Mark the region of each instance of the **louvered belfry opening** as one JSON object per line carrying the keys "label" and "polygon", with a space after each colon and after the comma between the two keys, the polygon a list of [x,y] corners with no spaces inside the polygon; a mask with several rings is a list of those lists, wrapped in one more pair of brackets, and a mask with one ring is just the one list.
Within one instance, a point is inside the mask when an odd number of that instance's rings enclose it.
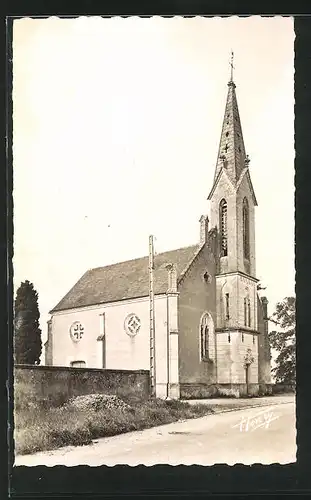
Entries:
{"label": "louvered belfry opening", "polygon": [[220,223],[221,245],[221,256],[227,256],[228,252],[227,231],[227,203],[225,199],[223,199],[220,203]]}

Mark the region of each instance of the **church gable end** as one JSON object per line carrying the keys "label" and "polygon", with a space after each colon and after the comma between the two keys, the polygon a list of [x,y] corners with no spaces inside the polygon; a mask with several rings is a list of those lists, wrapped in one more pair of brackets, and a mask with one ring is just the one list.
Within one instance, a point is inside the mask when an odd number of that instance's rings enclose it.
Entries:
{"label": "church gable end", "polygon": [[215,363],[200,359],[200,321],[204,314],[208,313],[214,323],[216,315],[215,278],[215,271],[216,267],[215,258],[208,245],[205,245],[199,253],[189,268],[185,277],[181,282],[178,289],[179,293],[179,312],[178,316],[179,332],[179,363],[180,383],[213,383],[215,375]]}

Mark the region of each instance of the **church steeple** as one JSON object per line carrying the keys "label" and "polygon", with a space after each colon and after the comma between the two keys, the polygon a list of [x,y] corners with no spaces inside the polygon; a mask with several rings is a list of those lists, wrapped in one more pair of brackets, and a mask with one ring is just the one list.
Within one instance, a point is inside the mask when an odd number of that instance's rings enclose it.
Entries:
{"label": "church steeple", "polygon": [[231,181],[236,184],[238,181],[244,168],[248,166],[248,158],[246,154],[242,131],[236,95],[236,86],[233,80],[233,64],[231,61],[231,76],[228,85],[228,91],[220,141],[215,171],[214,182],[215,182],[222,168],[225,168]]}
{"label": "church steeple", "polygon": [[[245,357],[248,352],[252,352],[257,359],[257,341],[256,334],[258,326],[257,307],[257,289],[255,245],[255,208],[257,204],[250,177],[249,160],[246,154],[236,95],[236,87],[233,77],[233,58],[232,56],[227,98],[213,185],[209,196],[210,204],[210,225],[218,235],[215,255],[216,271],[215,279],[216,283],[216,302],[217,362],[218,383],[227,383],[228,379],[232,384],[249,383],[249,369],[245,372]],[[257,383],[258,379],[257,366],[253,366],[253,383]]]}
{"label": "church steeple", "polygon": [[246,153],[236,95],[236,86],[233,80],[233,56],[231,62],[230,79],[228,83],[228,91],[214,178],[213,185],[208,198],[211,203],[211,226],[218,228],[221,240],[220,273],[235,272],[242,272],[255,277],[255,239],[254,208],[257,203],[250,176],[249,159]]}

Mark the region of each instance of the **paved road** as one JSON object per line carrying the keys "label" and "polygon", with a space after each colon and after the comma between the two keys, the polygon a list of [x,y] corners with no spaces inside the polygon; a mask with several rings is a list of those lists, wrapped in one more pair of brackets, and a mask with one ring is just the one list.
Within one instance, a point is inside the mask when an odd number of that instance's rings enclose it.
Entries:
{"label": "paved road", "polygon": [[226,463],[230,465],[237,463],[249,464],[258,463],[266,464],[277,463],[291,463],[296,461],[296,445],[295,402],[291,402],[260,408],[253,408],[227,412],[145,430],[102,439],[89,446],[79,447],[68,447],[53,451],[32,455],[16,457],[15,465],[25,465],[29,466],[42,465],[52,466],[57,465],[75,466],[80,464],[93,466],[106,465],[128,464],[133,466],[141,464],[150,466],[155,464],[188,465],[194,464],[205,465],[212,465],[216,463]]}
{"label": "paved road", "polygon": [[295,394],[278,394],[280,395],[269,396],[257,398],[219,398],[207,399],[187,400],[185,401],[191,404],[206,404],[211,405],[215,407],[220,406],[226,406],[239,408],[243,406],[260,406],[274,404],[285,403],[295,401]]}

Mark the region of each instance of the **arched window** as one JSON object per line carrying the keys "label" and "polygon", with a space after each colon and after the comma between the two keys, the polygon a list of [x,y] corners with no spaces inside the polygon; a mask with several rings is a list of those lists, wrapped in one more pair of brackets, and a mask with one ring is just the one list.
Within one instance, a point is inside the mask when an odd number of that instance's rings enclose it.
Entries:
{"label": "arched window", "polygon": [[200,321],[199,336],[199,343],[200,359],[201,361],[216,362],[216,345],[215,330],[213,318],[211,314],[206,311],[202,316]]}
{"label": "arched window", "polygon": [[220,203],[219,218],[219,223],[221,239],[221,256],[227,256],[228,252],[227,243],[227,203],[225,199],[222,199]]}
{"label": "arched window", "polygon": [[250,251],[249,230],[249,208],[247,198],[244,198],[243,203],[243,249],[244,257],[245,259],[249,259],[250,255]]}
{"label": "arched window", "polygon": [[200,357],[202,361],[206,361],[209,359],[213,358],[214,348],[212,339],[213,335],[213,323],[212,319],[208,313],[205,313],[202,318],[200,324]]}
{"label": "arched window", "polygon": [[209,334],[208,325],[201,324],[200,329],[201,336],[200,340],[201,360],[207,360],[208,358],[208,336]]}

